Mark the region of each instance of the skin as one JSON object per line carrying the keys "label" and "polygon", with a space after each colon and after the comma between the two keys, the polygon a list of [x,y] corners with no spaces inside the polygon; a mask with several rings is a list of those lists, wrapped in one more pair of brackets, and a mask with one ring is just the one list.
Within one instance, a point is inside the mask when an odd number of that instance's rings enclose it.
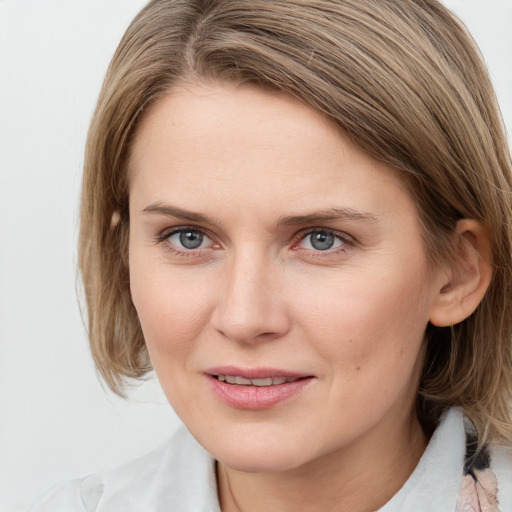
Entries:
{"label": "skin", "polygon": [[[411,474],[427,443],[413,410],[423,360],[425,328],[447,286],[447,272],[435,272],[428,267],[416,206],[394,170],[363,153],[317,112],[285,96],[245,86],[191,84],[171,91],[145,114],[133,144],[130,171],[130,228],[129,259],[132,299],[138,313],[152,363],[168,399],[192,434],[217,459],[220,502],[223,511],[376,510],[392,497]],[[299,393],[265,410],[239,410],[219,400],[208,386],[205,370],[222,364],[250,368],[270,367],[299,372],[313,377]],[[320,251],[312,245],[311,230],[333,233],[334,247]],[[205,232],[201,247],[189,250],[180,245],[180,232]]]}

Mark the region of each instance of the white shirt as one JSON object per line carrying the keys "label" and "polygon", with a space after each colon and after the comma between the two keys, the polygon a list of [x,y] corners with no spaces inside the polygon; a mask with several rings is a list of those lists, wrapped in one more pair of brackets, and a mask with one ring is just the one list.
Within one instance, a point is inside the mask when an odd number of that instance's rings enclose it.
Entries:
{"label": "white shirt", "polygon": [[[47,493],[31,512],[220,512],[217,497],[215,469],[215,461],[184,428],[178,432],[166,446],[128,464],[103,475],[94,475],[59,485]],[[397,494],[377,512],[455,512],[460,489],[465,453],[465,435],[462,413],[457,409],[451,409],[443,417],[415,470]],[[512,454],[510,450],[493,448],[491,452],[491,468],[498,478],[499,512],[512,512]],[[479,509],[466,507],[462,510],[469,512]]]}

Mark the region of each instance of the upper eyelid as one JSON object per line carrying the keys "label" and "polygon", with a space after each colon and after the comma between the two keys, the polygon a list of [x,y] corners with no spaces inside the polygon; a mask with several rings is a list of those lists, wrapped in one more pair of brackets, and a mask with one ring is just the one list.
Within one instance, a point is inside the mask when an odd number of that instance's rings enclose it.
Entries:
{"label": "upper eyelid", "polygon": [[322,231],[327,233],[332,234],[338,238],[348,242],[357,243],[355,237],[343,231],[338,230],[330,228],[322,227],[318,227],[314,228],[307,228],[296,233],[295,238],[295,243],[305,238],[312,233]]}
{"label": "upper eyelid", "polygon": [[160,231],[158,237],[164,239],[174,234],[188,230],[200,233],[208,237],[209,238],[213,238],[210,234],[209,230],[202,228],[198,226],[190,225],[185,225],[181,226],[168,227]]}

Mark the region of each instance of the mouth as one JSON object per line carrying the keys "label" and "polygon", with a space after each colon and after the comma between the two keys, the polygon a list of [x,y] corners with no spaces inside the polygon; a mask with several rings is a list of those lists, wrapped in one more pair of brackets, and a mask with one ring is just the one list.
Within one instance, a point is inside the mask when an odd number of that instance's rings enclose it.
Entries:
{"label": "mouth", "polygon": [[230,406],[239,409],[268,409],[296,395],[300,394],[315,380],[315,376],[280,370],[264,369],[248,370],[232,367],[226,367],[211,370],[205,373],[209,377],[210,387],[219,399]]}
{"label": "mouth", "polygon": [[277,377],[257,378],[253,379],[245,378],[241,376],[225,375],[212,375],[216,378],[221,382],[223,382],[234,385],[247,386],[266,387],[270,386],[281,385],[287,383],[295,382],[301,379],[298,377],[294,377],[290,378],[284,377]]}

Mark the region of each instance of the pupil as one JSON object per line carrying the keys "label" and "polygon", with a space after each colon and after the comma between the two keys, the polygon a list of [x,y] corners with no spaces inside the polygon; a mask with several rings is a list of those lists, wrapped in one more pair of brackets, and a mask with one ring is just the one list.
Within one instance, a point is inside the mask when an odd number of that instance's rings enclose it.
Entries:
{"label": "pupil", "polygon": [[202,245],[203,239],[203,235],[200,233],[192,231],[185,231],[180,233],[180,242],[185,248],[189,249],[193,249],[197,248]]}
{"label": "pupil", "polygon": [[310,238],[312,247],[318,250],[327,250],[331,248],[334,243],[334,236],[331,234],[323,232],[318,232],[312,234]]}

